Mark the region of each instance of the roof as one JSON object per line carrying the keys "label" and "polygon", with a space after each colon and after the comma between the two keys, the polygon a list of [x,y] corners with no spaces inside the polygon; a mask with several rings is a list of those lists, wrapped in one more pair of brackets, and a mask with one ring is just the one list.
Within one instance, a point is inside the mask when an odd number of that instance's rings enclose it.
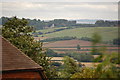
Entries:
{"label": "roof", "polygon": [[[2,71],[17,70],[32,69],[41,69],[43,68],[36,63],[30,58],[27,56],[17,48],[13,45],[7,40],[4,38],[0,36],[2,39]],[[0,44],[1,46],[1,42]]]}

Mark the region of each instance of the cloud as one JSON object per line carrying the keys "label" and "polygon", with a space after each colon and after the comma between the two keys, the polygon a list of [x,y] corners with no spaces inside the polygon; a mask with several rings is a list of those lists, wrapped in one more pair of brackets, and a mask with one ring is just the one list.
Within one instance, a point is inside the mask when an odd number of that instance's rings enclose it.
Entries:
{"label": "cloud", "polygon": [[[120,0],[90,0],[92,1],[88,0],[27,0],[29,1],[26,0],[26,2],[118,2]],[[25,0],[3,0],[3,2],[19,2],[17,1],[21,2],[25,2]]]}
{"label": "cloud", "polygon": [[86,3],[80,2],[75,3],[77,2],[33,2],[35,3],[29,2],[3,2],[2,5],[3,12],[3,16],[15,16],[15,15],[19,17],[35,18],[39,18],[43,20],[48,19],[62,18],[69,19],[82,19],[80,18],[86,19],[84,18],[89,19],[117,19],[118,15],[117,16],[118,10],[117,10],[118,8],[117,3],[106,3],[100,2],[99,3],[91,2],[93,3],[89,2]]}

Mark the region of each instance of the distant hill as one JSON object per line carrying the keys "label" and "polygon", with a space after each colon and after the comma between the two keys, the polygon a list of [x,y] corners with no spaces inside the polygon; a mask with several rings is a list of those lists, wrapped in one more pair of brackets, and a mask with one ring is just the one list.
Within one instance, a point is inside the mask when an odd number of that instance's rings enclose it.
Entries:
{"label": "distant hill", "polygon": [[[59,27],[106,27],[117,26],[118,25],[118,21],[104,20],[98,20],[92,19],[94,20],[90,19],[86,19],[72,20],[60,19],[56,19],[48,21],[46,21],[38,19],[25,19],[30,23],[27,25],[34,27],[35,30],[39,30],[48,28]],[[7,19],[11,19],[12,18],[5,17],[1,17],[0,20],[0,25],[6,24],[5,23],[9,20]]]}
{"label": "distant hill", "polygon": [[[38,36],[51,37],[66,37],[64,36],[75,37],[79,38],[86,37],[91,38],[94,32],[98,32],[102,37],[104,42],[105,41],[110,41],[111,39],[111,41],[116,38],[118,37],[118,27],[87,27],[85,28],[81,27],[83,28],[76,28],[70,29],[66,29],[59,31],[53,32],[54,28],[52,29],[48,29],[40,30],[40,32],[44,33],[42,35],[38,35]],[[46,31],[48,34],[45,34]]]}

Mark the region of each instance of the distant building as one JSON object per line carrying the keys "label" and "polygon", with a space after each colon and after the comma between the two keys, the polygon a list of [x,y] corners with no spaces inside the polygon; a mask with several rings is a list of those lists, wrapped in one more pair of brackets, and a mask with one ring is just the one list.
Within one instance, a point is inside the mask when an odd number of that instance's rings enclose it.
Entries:
{"label": "distant building", "polygon": [[54,28],[55,26],[53,23],[50,27],[50,28]]}
{"label": "distant building", "polygon": [[2,58],[0,57],[2,60],[2,66],[0,66],[1,69],[0,70],[2,73],[1,75],[0,73],[0,77],[2,74],[2,80],[10,79],[11,80],[47,80],[46,76],[45,75],[41,66],[40,66],[36,63],[30,58],[23,53],[13,45],[7,40],[4,38],[0,36],[1,41],[0,45],[2,46],[0,50],[1,53],[2,51]]}

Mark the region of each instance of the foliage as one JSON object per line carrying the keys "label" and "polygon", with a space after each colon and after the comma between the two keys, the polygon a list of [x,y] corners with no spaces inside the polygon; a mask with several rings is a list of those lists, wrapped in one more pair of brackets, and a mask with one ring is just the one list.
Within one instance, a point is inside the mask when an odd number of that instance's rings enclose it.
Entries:
{"label": "foliage", "polygon": [[81,40],[88,41],[92,41],[92,39],[88,37],[83,37],[79,39]]}
{"label": "foliage", "polygon": [[73,37],[66,36],[62,37],[58,37],[50,38],[43,40],[40,41],[42,42],[47,42],[56,41],[69,40],[76,39],[76,37]]}
{"label": "foliage", "polygon": [[[54,74],[56,73],[54,72],[52,72],[50,65],[48,62],[50,59],[51,58],[46,58],[46,52],[45,54],[42,48],[42,43],[38,42],[35,42],[32,36],[31,38],[31,35],[27,34],[32,31],[32,27],[27,26],[27,22],[28,24],[27,20],[23,19],[25,18],[19,19],[16,17],[14,17],[10,19],[9,18],[8,22],[7,22],[3,25],[2,32],[2,36],[9,40],[10,42],[23,52],[31,58],[41,66],[43,67],[48,78],[49,77],[55,76]],[[52,75],[47,75],[50,74]],[[53,74],[51,73],[55,73]]]}
{"label": "foliage", "polygon": [[117,26],[118,25],[118,21],[109,21],[105,20],[107,21],[101,20],[97,20],[99,21],[96,21],[95,25],[98,26],[104,26],[102,27],[111,26],[109,27],[113,26]]}
{"label": "foliage", "polygon": [[[39,19],[32,19],[34,20],[30,19],[25,19],[30,23],[27,25],[32,26],[33,26],[35,30],[45,29],[43,28],[48,27],[49,29],[52,25],[53,23],[55,26],[56,27],[61,27],[72,26],[77,23],[75,22],[77,21],[69,21],[65,19],[56,19],[49,21],[43,21]],[[11,19],[7,17],[2,17],[1,19],[0,17],[0,21],[2,19],[3,20],[3,24],[7,22],[7,19]]]}
{"label": "foliage", "polygon": [[69,55],[66,56],[72,57],[76,60],[80,62],[92,62],[94,58],[91,54],[87,53],[82,53],[82,54],[74,52],[72,53],[65,53]]}
{"label": "foliage", "polygon": [[[100,49],[98,50],[100,51],[95,51],[91,53],[97,52],[101,52],[102,53],[99,57],[94,60],[97,62],[101,61],[103,62],[98,65],[92,68],[83,68],[81,72],[77,72],[70,77],[72,78],[99,78],[97,79],[102,78],[119,78],[120,74],[119,75],[120,70],[118,66],[118,68],[116,67],[116,63],[120,63],[119,62],[118,58],[115,57],[119,56],[114,53],[112,54],[105,54],[106,52],[106,48],[105,47]],[[101,41],[101,37],[97,34],[94,34],[93,37],[93,44],[94,46],[100,42]],[[92,48],[95,49],[97,48]]]}
{"label": "foliage", "polygon": [[120,45],[120,38],[116,38],[118,39],[114,39],[113,42],[114,45]]}
{"label": "foliage", "polygon": [[71,78],[99,78],[97,79],[102,78],[118,78],[119,76],[119,72],[117,70],[116,65],[110,62],[111,58],[115,57],[112,55],[104,55],[104,61],[97,66],[93,68],[86,68],[86,67],[81,70],[83,71],[79,72],[78,72],[72,75]]}
{"label": "foliage", "polygon": [[59,57],[59,54],[58,54],[51,49],[47,49],[46,53],[48,57]]}
{"label": "foliage", "polygon": [[97,75],[94,75],[100,78],[118,78],[117,74],[118,75],[118,73],[117,73],[115,67],[116,69],[116,64],[111,63],[111,59],[115,57],[114,55],[116,54],[107,54],[103,56],[104,61],[100,64],[98,65],[95,71],[95,74]]}
{"label": "foliage", "polygon": [[90,53],[82,53],[82,54],[75,52],[69,52],[61,54],[59,54],[50,49],[49,48],[46,52],[47,56],[52,57],[62,57],[67,56],[71,57],[80,62],[82,61],[83,62],[91,62],[95,59],[94,58]]}
{"label": "foliage", "polygon": [[[64,19],[56,19],[48,21],[46,21],[38,19],[25,19],[30,23],[27,25],[32,26],[33,26],[35,30],[38,30],[46,28],[44,27],[50,28],[54,23],[55,27],[67,27],[65,26],[72,27],[97,27],[95,26],[100,27],[104,27],[109,26],[109,27],[113,26],[117,26],[118,25],[118,21],[110,21],[104,20],[106,21],[102,20],[95,21],[97,22],[94,24],[77,24],[76,20],[72,21],[71,21]],[[7,19],[11,19],[7,17],[1,17],[0,20],[0,22],[2,18],[2,22],[3,24],[7,22]]]}
{"label": "foliage", "polygon": [[99,33],[95,32],[92,37],[92,44],[93,46],[97,44],[98,43],[100,43],[102,38],[101,37]]}
{"label": "foliage", "polygon": [[95,46],[99,43],[101,43],[102,40],[100,39],[102,39],[100,35],[96,32],[95,32],[92,37],[92,47],[93,45],[91,52],[93,55],[101,55],[103,53],[100,53],[98,48],[94,47]]}
{"label": "foliage", "polygon": [[72,75],[71,78],[96,78],[94,75],[95,70],[90,68],[84,68],[80,71],[82,72],[78,72]]}
{"label": "foliage", "polygon": [[101,55],[94,59],[93,61],[96,62],[102,62],[103,60],[102,61],[103,54],[101,54]]}
{"label": "foliage", "polygon": [[62,64],[58,62],[51,62],[53,63],[51,65],[55,66],[60,67]]}
{"label": "foliage", "polygon": [[80,50],[81,48],[79,44],[77,46],[77,50]]}
{"label": "foliage", "polygon": [[75,73],[80,71],[79,67],[75,61],[73,61],[75,60],[67,56],[65,56],[63,60],[63,64],[64,62],[63,66],[64,68],[61,73],[61,77],[64,78],[71,78],[69,77]]}

